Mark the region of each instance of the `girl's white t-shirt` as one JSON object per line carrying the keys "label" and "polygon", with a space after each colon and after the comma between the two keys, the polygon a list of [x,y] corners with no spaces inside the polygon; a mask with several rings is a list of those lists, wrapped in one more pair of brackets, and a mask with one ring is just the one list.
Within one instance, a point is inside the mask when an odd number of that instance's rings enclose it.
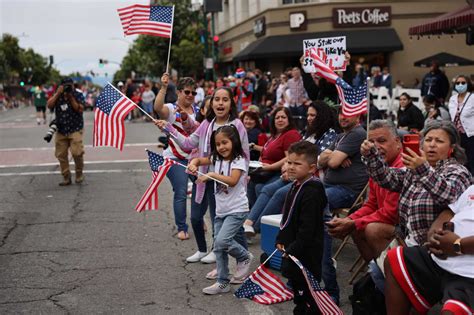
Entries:
{"label": "girl's white t-shirt", "polygon": [[248,172],[245,159],[240,157],[232,161],[216,160],[214,166],[214,172],[226,176],[230,176],[232,169],[237,169],[242,171],[239,181],[234,187],[227,187],[215,181],[216,215],[220,217],[235,213],[248,212],[249,210],[249,205],[247,195],[246,174]]}

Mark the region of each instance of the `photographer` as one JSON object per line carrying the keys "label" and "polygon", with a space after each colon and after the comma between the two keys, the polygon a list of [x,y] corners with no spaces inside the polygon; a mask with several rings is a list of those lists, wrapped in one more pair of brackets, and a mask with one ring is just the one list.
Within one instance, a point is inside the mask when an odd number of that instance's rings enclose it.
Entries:
{"label": "photographer", "polygon": [[76,174],[75,183],[82,183],[84,179],[83,172],[83,167],[84,163],[83,158],[84,151],[83,142],[83,129],[84,123],[83,119],[84,101],[83,95],[74,89],[72,78],[66,78],[62,80],[55,94],[49,99],[47,104],[49,109],[54,109],[56,117],[57,132],[55,138],[55,155],[59,162],[64,180],[58,185],[66,186],[71,184],[71,174],[69,169],[68,154],[68,149],[70,149],[75,162]]}

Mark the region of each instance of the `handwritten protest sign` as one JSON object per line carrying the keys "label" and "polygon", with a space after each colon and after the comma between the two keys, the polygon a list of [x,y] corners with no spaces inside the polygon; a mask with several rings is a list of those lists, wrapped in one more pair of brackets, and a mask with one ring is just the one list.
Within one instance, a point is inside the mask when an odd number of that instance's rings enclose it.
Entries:
{"label": "handwritten protest sign", "polygon": [[310,73],[315,72],[314,69],[313,62],[310,56],[310,51],[315,49],[319,57],[323,57],[323,51],[327,57],[326,62],[333,70],[338,71],[345,71],[346,69],[345,55],[346,49],[346,36],[340,36],[338,37],[333,37],[314,39],[308,39],[303,41],[304,57],[303,69],[306,73]]}

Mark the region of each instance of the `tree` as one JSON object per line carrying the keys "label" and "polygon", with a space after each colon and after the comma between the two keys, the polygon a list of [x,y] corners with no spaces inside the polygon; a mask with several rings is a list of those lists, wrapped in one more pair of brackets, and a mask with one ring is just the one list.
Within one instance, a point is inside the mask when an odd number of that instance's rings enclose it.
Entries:
{"label": "tree", "polygon": [[[170,66],[178,70],[181,75],[197,75],[203,71],[203,45],[199,41],[198,24],[191,21],[198,21],[200,13],[191,11],[190,8],[190,0],[175,2],[175,12],[172,39]],[[140,35],[129,50],[122,62],[121,67],[115,74],[114,81],[123,80],[131,76],[132,71],[139,77],[161,77],[161,75],[166,69],[166,65],[168,54],[169,39],[146,35]],[[171,5],[171,1],[161,1],[160,5]]]}

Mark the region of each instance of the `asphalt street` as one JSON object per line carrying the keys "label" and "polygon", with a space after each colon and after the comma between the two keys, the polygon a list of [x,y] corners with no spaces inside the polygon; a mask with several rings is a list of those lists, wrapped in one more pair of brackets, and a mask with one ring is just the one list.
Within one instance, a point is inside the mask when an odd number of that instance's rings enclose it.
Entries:
{"label": "asphalt street", "polygon": [[[135,205],[151,179],[145,148],[160,152],[156,145],[160,133],[153,124],[143,122],[127,123],[125,146],[122,152],[112,148],[95,148],[91,147],[93,113],[85,112],[85,181],[82,185],[58,186],[61,179],[53,145],[42,140],[48,125],[36,125],[34,107],[23,108],[0,112],[0,313],[86,314],[91,313],[162,314],[289,314],[293,307],[292,302],[265,306],[246,300],[239,300],[231,294],[204,296],[200,290],[213,283],[204,278],[214,266],[201,264],[185,264],[185,258],[196,251],[195,240],[181,241],[176,238],[172,208],[172,191],[168,180],[164,180],[159,189],[159,211],[134,212]],[[346,314],[351,312],[347,296],[353,288],[347,284],[350,274],[347,269],[357,257],[354,247],[348,246],[338,260],[338,279],[342,290],[341,305]],[[249,247],[257,258],[261,253],[259,240]]]}

